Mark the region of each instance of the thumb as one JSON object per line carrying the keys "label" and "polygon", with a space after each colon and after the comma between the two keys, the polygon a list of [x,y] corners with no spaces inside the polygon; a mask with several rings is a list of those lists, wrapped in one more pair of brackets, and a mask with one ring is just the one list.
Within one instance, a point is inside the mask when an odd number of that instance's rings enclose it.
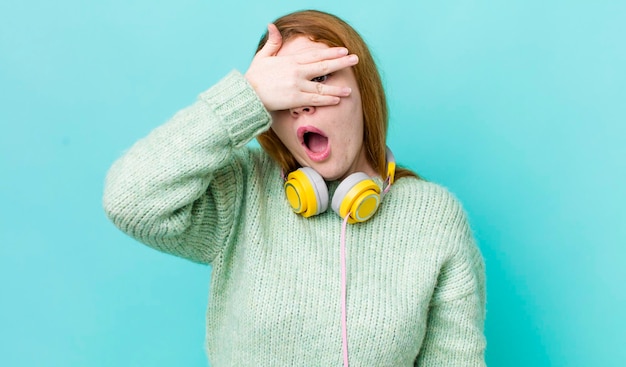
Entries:
{"label": "thumb", "polygon": [[268,38],[265,44],[262,48],[258,53],[258,55],[265,56],[274,56],[278,51],[282,45],[282,37],[278,29],[274,24],[270,23],[268,26]]}

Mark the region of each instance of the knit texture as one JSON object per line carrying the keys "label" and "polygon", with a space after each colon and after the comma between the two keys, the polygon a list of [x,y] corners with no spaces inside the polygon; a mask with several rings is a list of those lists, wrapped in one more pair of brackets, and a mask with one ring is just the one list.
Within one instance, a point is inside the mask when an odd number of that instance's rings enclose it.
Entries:
{"label": "knit texture", "polygon": [[[246,143],[270,127],[271,118],[252,89],[238,72],[233,72],[201,95],[198,100],[138,142],[112,166],[107,176],[104,197],[105,211],[116,226],[138,240],[158,250],[212,266],[212,273],[206,327],[206,345],[211,366],[342,366],[340,284],[340,237],[342,220],[331,210],[309,219],[293,214],[284,195],[280,169],[263,151],[247,147]],[[347,226],[347,312],[350,366],[483,366],[485,343],[483,331],[485,308],[485,284],[483,262],[460,203],[443,187],[414,178],[404,178],[397,181],[385,197],[375,216],[367,222]],[[331,196],[338,185],[332,181],[328,186]]]}

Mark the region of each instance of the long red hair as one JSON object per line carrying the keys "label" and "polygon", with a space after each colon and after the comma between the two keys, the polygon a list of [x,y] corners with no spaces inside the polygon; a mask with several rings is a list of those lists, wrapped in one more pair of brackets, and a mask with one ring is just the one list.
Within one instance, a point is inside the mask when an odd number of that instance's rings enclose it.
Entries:
{"label": "long red hair", "polygon": [[[279,18],[274,23],[280,32],[284,43],[293,38],[300,36],[307,36],[311,41],[324,43],[330,47],[345,47],[353,54],[359,55],[359,63],[352,67],[361,96],[364,126],[363,145],[365,149],[366,158],[374,170],[385,180],[387,176],[386,159],[386,137],[388,125],[388,115],[386,98],[380,75],[370,51],[362,38],[351,26],[341,19],[335,16],[324,12],[313,10],[306,10],[289,14]],[[300,165],[274,132],[271,128],[257,137],[259,144],[282,168],[284,172],[290,172],[296,170]],[[406,176],[419,177],[409,169],[396,168],[395,180]],[[257,53],[266,42],[268,37],[267,32],[259,42]]]}

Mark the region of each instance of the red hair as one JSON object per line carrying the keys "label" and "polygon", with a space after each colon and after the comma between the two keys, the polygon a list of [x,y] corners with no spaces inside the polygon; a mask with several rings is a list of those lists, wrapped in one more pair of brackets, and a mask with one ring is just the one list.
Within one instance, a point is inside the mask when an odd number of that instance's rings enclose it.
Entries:
{"label": "red hair", "polygon": [[[332,47],[346,47],[351,53],[359,56],[359,63],[352,67],[361,96],[364,126],[363,144],[367,161],[383,180],[387,179],[386,156],[386,138],[388,123],[388,115],[386,99],[380,75],[370,51],[361,36],[347,23],[334,15],[314,10],[306,10],[289,14],[279,18],[274,23],[280,32],[284,43],[293,38],[306,35],[312,42],[320,42]],[[271,129],[259,135],[257,139],[261,146],[282,168],[284,172],[290,172],[296,170],[300,165],[274,132]],[[395,179],[408,176],[419,177],[408,169],[396,168]],[[267,32],[259,42],[257,53],[266,42],[268,37]]]}

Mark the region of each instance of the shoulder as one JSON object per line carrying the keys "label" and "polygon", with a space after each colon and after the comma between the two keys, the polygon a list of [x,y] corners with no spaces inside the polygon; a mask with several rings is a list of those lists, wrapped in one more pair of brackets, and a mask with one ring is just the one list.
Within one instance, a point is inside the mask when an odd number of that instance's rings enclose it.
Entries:
{"label": "shoulder", "polygon": [[236,160],[243,162],[253,170],[260,174],[268,174],[273,175],[281,170],[278,165],[262,148],[246,146],[241,149],[237,149],[234,155]]}
{"label": "shoulder", "polygon": [[217,172],[215,179],[224,178],[224,183],[231,184],[224,176],[234,175],[239,177],[237,181],[239,185],[251,185],[251,187],[258,187],[271,184],[275,184],[280,181],[281,174],[279,165],[262,149],[258,147],[245,146],[238,149],[234,149],[231,154],[231,158],[228,163],[221,172]]}
{"label": "shoulder", "polygon": [[399,180],[392,186],[390,191],[386,198],[391,199],[393,205],[413,211],[417,211],[431,215],[440,216],[453,216],[463,214],[463,210],[462,205],[458,198],[447,188],[439,184],[411,177],[406,177]]}
{"label": "shoulder", "polygon": [[473,241],[473,236],[466,213],[459,199],[447,188],[439,184],[410,177],[406,177],[397,181],[385,197],[383,203],[396,222],[406,231],[408,236],[430,243],[447,253],[452,253],[459,250],[459,246],[465,246]]}

